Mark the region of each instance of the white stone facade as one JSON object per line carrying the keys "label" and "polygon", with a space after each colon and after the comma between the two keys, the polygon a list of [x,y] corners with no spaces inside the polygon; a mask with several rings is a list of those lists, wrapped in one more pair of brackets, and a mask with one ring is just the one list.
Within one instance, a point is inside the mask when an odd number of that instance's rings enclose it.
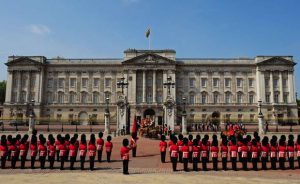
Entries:
{"label": "white stone facade", "polygon": [[[123,76],[129,84],[123,91],[129,106],[126,128],[130,129],[130,125],[135,114],[139,119],[154,113],[158,124],[165,123],[173,127],[175,123],[180,123],[183,106],[182,98],[186,97],[187,122],[192,123],[207,122],[213,117],[220,117],[221,122],[230,121],[257,122],[257,101],[262,99],[262,110],[265,118],[271,122],[285,121],[290,120],[295,122],[298,115],[295,94],[294,62],[292,56],[258,56],[254,58],[234,58],[216,59],[176,58],[175,50],[139,50],[131,49],[124,51],[124,59],[71,59],[59,58],[49,59],[43,56],[10,56],[7,63],[8,69],[6,100],[4,106],[4,116],[10,118],[17,116],[26,118],[26,107],[25,103],[33,99],[35,100],[34,110],[39,122],[51,120],[68,122],[77,120],[86,125],[88,117],[93,117],[95,122],[104,123],[105,101],[106,96],[110,98],[109,106],[112,124],[118,120],[117,103],[121,94],[121,88],[117,88],[117,83]],[[168,96],[168,88],[163,85],[169,76],[176,87],[170,87],[170,93]],[[170,103],[166,103],[168,99]]]}

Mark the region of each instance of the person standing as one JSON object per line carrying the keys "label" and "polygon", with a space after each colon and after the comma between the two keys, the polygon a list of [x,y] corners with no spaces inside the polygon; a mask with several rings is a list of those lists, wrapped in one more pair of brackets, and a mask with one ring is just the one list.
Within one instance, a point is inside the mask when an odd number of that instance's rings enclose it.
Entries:
{"label": "person standing", "polygon": [[211,154],[213,165],[213,170],[216,171],[218,170],[218,151],[219,153],[218,141],[216,137],[214,137],[212,141],[211,147],[210,152],[211,150]]}
{"label": "person standing", "polygon": [[37,143],[37,139],[36,135],[32,135],[31,139],[30,148],[31,154],[30,152],[31,160],[31,169],[35,169],[35,165],[36,157],[38,152]]}
{"label": "person standing", "polygon": [[61,137],[60,139],[59,152],[60,166],[60,170],[64,170],[64,163],[66,158],[67,150],[65,145],[65,141],[64,137]]}
{"label": "person standing", "polygon": [[271,142],[270,153],[271,169],[274,170],[278,169],[277,168],[276,164],[277,162],[277,155],[278,149],[276,139],[272,138],[270,142],[270,144]]}
{"label": "person standing", "polygon": [[257,163],[258,161],[259,148],[257,144],[257,139],[254,138],[252,141],[251,146],[251,155],[252,167],[254,171],[258,171]]}
{"label": "person standing", "polygon": [[27,149],[26,142],[27,142],[25,138],[23,137],[21,140],[21,142],[19,147],[20,151],[21,163],[21,169],[25,169],[25,165],[27,154]]}
{"label": "person standing", "polygon": [[241,135],[239,135],[237,136],[237,140],[238,154],[239,162],[242,162],[242,153],[241,149],[243,145],[243,139]]}
{"label": "person standing", "polygon": [[267,170],[267,165],[268,157],[270,149],[269,147],[267,138],[263,138],[262,142],[261,151],[261,156],[262,170]]}
{"label": "person standing", "polygon": [[40,143],[38,147],[39,152],[39,156],[40,164],[41,169],[45,169],[45,164],[47,153],[47,147],[45,146],[46,140],[43,136],[40,140]]}
{"label": "person standing", "polygon": [[85,157],[86,157],[87,148],[86,135],[84,134],[82,134],[81,137],[80,145],[79,146],[80,162],[80,169],[83,170],[84,170]]}
{"label": "person standing", "polygon": [[299,170],[300,168],[300,133],[297,138],[297,142],[295,146],[296,153],[298,164]]}
{"label": "person standing", "polygon": [[208,143],[207,142],[208,140],[204,137],[202,140],[201,154],[202,166],[203,171],[207,171],[208,170],[207,167],[208,157],[208,153],[209,147],[207,145]]}
{"label": "person standing", "polygon": [[113,147],[113,143],[110,141],[112,140],[111,136],[107,136],[107,141],[105,145],[107,157],[107,162],[110,162],[111,160],[111,155]]}
{"label": "person standing", "polygon": [[227,165],[228,149],[228,141],[226,137],[225,137],[222,139],[221,150],[222,166],[222,170],[226,171],[227,169]]}
{"label": "person standing", "polygon": [[10,154],[11,160],[11,168],[14,169],[16,168],[16,164],[18,156],[17,154],[18,150],[17,146],[16,145],[16,138],[12,138],[11,142],[11,146],[10,144],[9,148],[11,155]]}
{"label": "person standing", "polygon": [[103,137],[103,133],[101,132],[98,133],[98,138],[96,142],[97,144],[97,150],[98,158],[98,162],[101,162],[102,160],[102,155],[104,143]]}
{"label": "person standing", "polygon": [[56,138],[55,144],[56,150],[57,163],[58,161],[59,163],[59,158],[60,158],[59,154],[60,152],[59,148],[60,144],[60,140],[62,136],[59,134],[58,134]]}
{"label": "person standing", "polygon": [[160,147],[161,161],[163,163],[165,163],[166,154],[167,144],[165,141],[166,140],[165,135],[161,135],[161,140],[159,146]]}
{"label": "person standing", "polygon": [[184,144],[183,143],[183,136],[184,135],[180,134],[178,136],[177,147],[178,145],[179,162],[182,163],[182,148]]}
{"label": "person standing", "polygon": [[193,147],[193,135],[190,134],[188,137],[188,141],[189,155],[189,162],[192,163],[192,159]]}
{"label": "person standing", "polygon": [[8,150],[6,136],[4,135],[2,135],[1,138],[0,150],[1,164],[1,168],[4,169],[5,169],[7,156]]}
{"label": "person standing", "polygon": [[177,171],[177,167],[178,153],[178,148],[176,144],[177,144],[177,138],[174,136],[172,136],[172,143],[170,147],[169,148],[171,161],[172,163],[172,167],[174,172]]}
{"label": "person standing", "polygon": [[69,148],[70,165],[70,170],[74,170],[74,165],[76,158],[76,138],[74,137],[72,137],[70,141]]}
{"label": "person standing", "polygon": [[12,143],[12,135],[8,135],[7,138],[7,144],[6,142],[8,149],[7,156],[7,160],[10,161],[11,161],[11,150],[9,149],[12,144],[11,141]]}
{"label": "person standing", "polygon": [[287,146],[287,153],[289,164],[289,168],[292,170],[294,170],[294,154],[295,150],[294,139],[293,135],[289,135],[289,138]]}
{"label": "person standing", "polygon": [[94,169],[94,162],[96,154],[96,149],[95,140],[95,136],[96,135],[92,134],[91,133],[90,140],[88,147],[89,154],[90,166],[90,170],[93,171]]}
{"label": "person standing", "polygon": [[286,145],[285,140],[281,138],[279,141],[278,153],[279,161],[279,166],[281,170],[285,170],[285,166],[286,154]]}
{"label": "person standing", "polygon": [[248,170],[247,166],[248,158],[248,151],[249,153],[248,144],[249,146],[247,138],[244,138],[243,141],[243,146],[241,148],[241,156],[242,160],[243,170],[246,171]]}
{"label": "person standing", "polygon": [[193,142],[193,153],[192,155],[193,159],[192,157],[193,161],[193,171],[198,171],[198,166],[200,151],[199,142],[198,144],[198,139],[194,139]]}
{"label": "person standing", "polygon": [[189,152],[189,140],[187,138],[183,138],[183,144],[184,144],[182,148],[182,160],[184,168],[184,171],[187,172],[188,172],[188,168],[189,156],[190,155]]}
{"label": "person standing", "polygon": [[129,140],[127,139],[123,139],[122,144],[123,145],[120,150],[121,158],[123,162],[123,173],[124,175],[128,175],[129,174],[128,170],[129,160],[129,152],[131,148],[127,146],[129,145]]}
{"label": "person standing", "polygon": [[173,144],[173,137],[175,137],[172,133],[169,137],[168,145],[169,149],[170,161],[171,159],[171,153],[170,148]]}
{"label": "person standing", "polygon": [[65,161],[69,161],[68,157],[69,155],[69,151],[70,139],[70,135],[68,134],[66,134],[64,138],[65,140],[64,145],[65,143],[66,152],[65,157]]}
{"label": "person standing", "polygon": [[235,137],[231,139],[231,142],[229,148],[230,146],[230,156],[232,164],[232,170],[237,171],[237,158],[238,148],[236,144],[236,140]]}
{"label": "person standing", "polygon": [[138,139],[137,134],[135,131],[133,134],[132,132],[132,137],[130,141],[130,146],[132,149],[132,156],[135,157],[136,157],[137,145],[137,141]]}
{"label": "person standing", "polygon": [[49,168],[52,170],[54,168],[53,165],[54,167],[55,155],[56,150],[55,145],[55,140],[53,137],[49,139],[48,150],[48,159],[50,166]]}

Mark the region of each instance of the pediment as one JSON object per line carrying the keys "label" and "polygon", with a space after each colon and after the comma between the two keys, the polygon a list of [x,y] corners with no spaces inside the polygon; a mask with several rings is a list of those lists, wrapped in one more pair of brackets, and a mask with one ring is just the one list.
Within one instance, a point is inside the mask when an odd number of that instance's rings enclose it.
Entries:
{"label": "pediment", "polygon": [[7,66],[23,66],[38,65],[42,65],[42,63],[32,59],[28,57],[20,57],[18,58],[13,60],[6,63]]}
{"label": "pediment", "polygon": [[168,58],[152,53],[148,53],[132,58],[131,58],[122,62],[122,64],[137,65],[168,65],[177,63],[174,61],[176,60],[172,60]]}
{"label": "pediment", "polygon": [[262,61],[256,64],[259,65],[294,65],[292,66],[296,65],[296,63],[290,60],[284,59],[286,58],[278,57],[273,57]]}

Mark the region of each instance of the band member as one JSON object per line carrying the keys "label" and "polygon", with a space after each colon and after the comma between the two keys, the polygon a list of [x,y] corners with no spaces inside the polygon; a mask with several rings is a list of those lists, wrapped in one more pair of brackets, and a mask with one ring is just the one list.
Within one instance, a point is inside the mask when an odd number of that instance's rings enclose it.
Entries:
{"label": "band member", "polygon": [[76,152],[75,163],[76,161],[77,155],[79,147],[78,135],[76,132],[73,137],[75,138],[75,148]]}
{"label": "band member", "polygon": [[59,150],[60,164],[60,170],[64,170],[64,164],[66,156],[67,150],[65,145],[65,141],[64,137],[61,137],[60,140]]}
{"label": "band member", "polygon": [[90,165],[90,169],[91,171],[94,170],[94,162],[96,154],[96,147],[95,143],[96,143],[95,139],[95,135],[93,134],[91,134],[90,139],[90,141],[88,147],[89,155]]}
{"label": "band member", "polygon": [[59,157],[60,159],[59,153],[60,151],[59,150],[60,140],[62,136],[59,134],[58,134],[56,138],[55,144],[56,148],[56,152],[57,162],[59,162]]}
{"label": "band member", "polygon": [[120,150],[121,157],[123,162],[123,173],[124,175],[128,175],[129,174],[128,170],[129,158],[129,152],[131,148],[127,146],[129,145],[129,143],[128,139],[123,139],[122,145],[123,145]]}
{"label": "band member", "polygon": [[161,139],[159,146],[160,146],[161,160],[162,163],[165,163],[166,154],[167,144],[165,141],[166,139],[165,135],[163,135],[162,134]]}
{"label": "band member", "polygon": [[37,141],[37,137],[34,135],[32,135],[31,139],[30,148],[31,154],[30,152],[31,158],[31,169],[35,169],[35,165],[36,157],[38,152]]}
{"label": "band member", "polygon": [[243,170],[247,171],[248,170],[247,166],[248,158],[248,151],[249,153],[248,144],[249,146],[247,138],[244,138],[243,141],[243,146],[241,148],[241,154],[242,160]]}
{"label": "band member", "polygon": [[218,169],[218,154],[219,150],[217,137],[215,135],[212,141],[211,148],[211,154],[213,165],[213,170],[217,171]]}
{"label": "band member", "polygon": [[183,138],[183,144],[184,144],[182,148],[182,160],[184,168],[184,171],[188,172],[188,168],[189,156],[189,142],[188,144],[189,140],[187,138]]}
{"label": "band member", "polygon": [[228,146],[228,141],[226,137],[225,136],[222,140],[221,146],[221,150],[222,166],[222,170],[226,171],[227,169],[227,162],[228,152],[228,148],[227,144]]}
{"label": "band member", "polygon": [[193,142],[193,155],[192,153],[193,161],[193,171],[198,171],[198,166],[200,151],[199,142],[198,144],[198,139],[194,139]]}
{"label": "band member", "polygon": [[55,159],[55,154],[56,150],[55,145],[55,140],[53,136],[51,139],[50,137],[48,148],[48,160],[50,165],[50,169],[51,169],[55,168],[53,167]]}
{"label": "band member", "polygon": [[287,153],[289,164],[290,169],[294,170],[294,154],[295,150],[294,143],[294,139],[293,135],[289,135],[289,138],[287,146]]}
{"label": "band member", "polygon": [[295,146],[296,151],[297,155],[296,154],[297,157],[299,170],[300,168],[300,133],[297,138],[297,142]]}
{"label": "band member", "polygon": [[40,140],[40,143],[38,147],[39,153],[39,157],[41,169],[45,169],[45,164],[47,153],[47,147],[45,146],[46,140],[43,136]]}
{"label": "band member", "polygon": [[182,163],[182,148],[184,144],[183,141],[183,136],[184,135],[180,134],[178,136],[177,147],[178,145],[179,162]]}
{"label": "band member", "polygon": [[202,140],[201,154],[202,166],[203,171],[207,171],[208,153],[209,147],[206,145],[208,145],[207,141],[209,141],[204,137]]}
{"label": "band member", "polygon": [[174,136],[172,136],[172,144],[169,148],[171,161],[172,163],[172,167],[174,172],[177,171],[177,167],[178,153],[178,148],[176,144],[177,144],[177,138]]}
{"label": "band member", "polygon": [[102,160],[102,155],[104,143],[103,137],[103,133],[101,132],[99,132],[98,137],[99,137],[96,142],[97,144],[98,161],[99,162],[103,161]]}
{"label": "band member", "polygon": [[49,149],[50,141],[53,137],[54,139],[53,134],[49,134],[48,137],[46,144],[48,151],[48,162],[50,160],[49,157]]}
{"label": "band member", "polygon": [[132,137],[130,141],[130,146],[132,149],[132,156],[135,157],[136,157],[137,144],[138,136],[137,138],[137,134],[135,131],[133,134],[132,132]]}
{"label": "band member", "polygon": [[251,153],[251,158],[252,162],[253,170],[257,171],[258,170],[257,166],[258,158],[259,149],[257,143],[257,139],[253,139],[251,145],[251,151],[250,149]]}
{"label": "band member", "polygon": [[17,156],[17,162],[19,159],[20,151],[20,147],[19,149],[21,142],[21,136],[22,135],[18,134],[16,136],[16,143],[15,144],[17,148],[17,154],[16,152]]}
{"label": "band member", "polygon": [[81,136],[81,141],[79,146],[80,162],[80,166],[81,170],[84,170],[85,156],[86,158],[87,147],[86,136],[87,135],[83,134]]}
{"label": "band member", "polygon": [[261,152],[261,156],[262,170],[267,170],[267,164],[269,152],[270,151],[269,148],[270,150],[268,143],[267,137],[265,137],[265,139],[264,137],[262,141]]}
{"label": "band member", "polygon": [[285,170],[285,166],[286,154],[286,147],[285,138],[284,140],[281,136],[281,139],[279,141],[278,154],[279,162],[279,166],[281,170]]}
{"label": "band member", "polygon": [[16,138],[12,138],[11,142],[11,146],[10,144],[9,148],[11,155],[10,154],[11,160],[11,168],[14,169],[16,168],[16,164],[18,155],[17,156],[18,149],[16,145]]}
{"label": "band member", "polygon": [[238,140],[237,144],[238,150],[238,154],[239,162],[242,162],[242,153],[241,149],[243,145],[243,137],[240,135],[237,136],[237,142]]}
{"label": "band member", "polygon": [[26,144],[27,142],[25,138],[24,137],[21,139],[21,143],[19,147],[20,151],[21,163],[21,169],[25,169],[25,163],[27,155],[27,149],[28,149]]}
{"label": "band member", "polygon": [[[206,133],[204,136],[204,137],[207,141],[206,140],[206,145],[208,149],[207,154],[207,162],[209,162],[210,152],[211,143],[209,139],[209,137]],[[217,135],[212,135],[215,136]]]}
{"label": "band member", "polygon": [[107,136],[107,141],[105,145],[106,149],[107,157],[107,162],[110,162],[111,160],[111,155],[113,147],[113,143],[110,141],[112,140],[111,136]]}
{"label": "band member", "polygon": [[238,146],[237,147],[236,143],[237,145],[236,140],[235,138],[232,138],[230,144],[230,156],[232,164],[232,169],[235,171],[237,171],[237,160]]}
{"label": "band member", "polygon": [[75,145],[76,141],[76,138],[74,137],[72,137],[70,142],[69,149],[70,165],[70,170],[74,170],[74,165],[76,158],[76,143]]}
{"label": "band member", "polygon": [[12,140],[12,135],[8,135],[7,138],[7,144],[6,142],[8,149],[7,158],[8,161],[12,160],[11,159],[11,150],[9,148],[10,147],[12,143],[11,144]]}
{"label": "band member", "polygon": [[271,142],[270,153],[271,169],[274,170],[276,170],[277,156],[278,147],[277,146],[277,142],[275,138],[272,138],[270,142],[270,144]]}
{"label": "band member", "polygon": [[248,162],[251,162],[252,155],[251,152],[252,143],[252,139],[251,135],[247,135],[246,137],[248,149],[247,158]]}
{"label": "band member", "polygon": [[170,147],[174,144],[173,141],[173,137],[175,137],[172,133],[169,137],[168,145],[169,149],[170,159],[171,161],[171,154]]}
{"label": "band member", "polygon": [[65,161],[68,161],[69,151],[70,140],[70,136],[71,135],[67,134],[65,136],[65,142],[64,142],[66,150]]}
{"label": "band member", "polygon": [[1,138],[0,150],[1,164],[1,168],[4,169],[5,169],[6,162],[7,156],[6,157],[8,150],[6,136],[4,135],[2,135]]}
{"label": "band member", "polygon": [[193,147],[193,135],[190,134],[188,137],[188,141],[189,155],[189,162],[192,163],[192,159]]}

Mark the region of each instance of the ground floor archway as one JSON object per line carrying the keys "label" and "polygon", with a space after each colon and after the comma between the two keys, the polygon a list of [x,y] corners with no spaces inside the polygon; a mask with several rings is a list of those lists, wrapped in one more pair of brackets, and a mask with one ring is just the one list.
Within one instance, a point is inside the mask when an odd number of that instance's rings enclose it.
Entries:
{"label": "ground floor archway", "polygon": [[80,112],[78,116],[79,118],[79,123],[83,125],[87,125],[88,123],[89,116],[88,116],[87,112],[83,111],[81,112]]}

